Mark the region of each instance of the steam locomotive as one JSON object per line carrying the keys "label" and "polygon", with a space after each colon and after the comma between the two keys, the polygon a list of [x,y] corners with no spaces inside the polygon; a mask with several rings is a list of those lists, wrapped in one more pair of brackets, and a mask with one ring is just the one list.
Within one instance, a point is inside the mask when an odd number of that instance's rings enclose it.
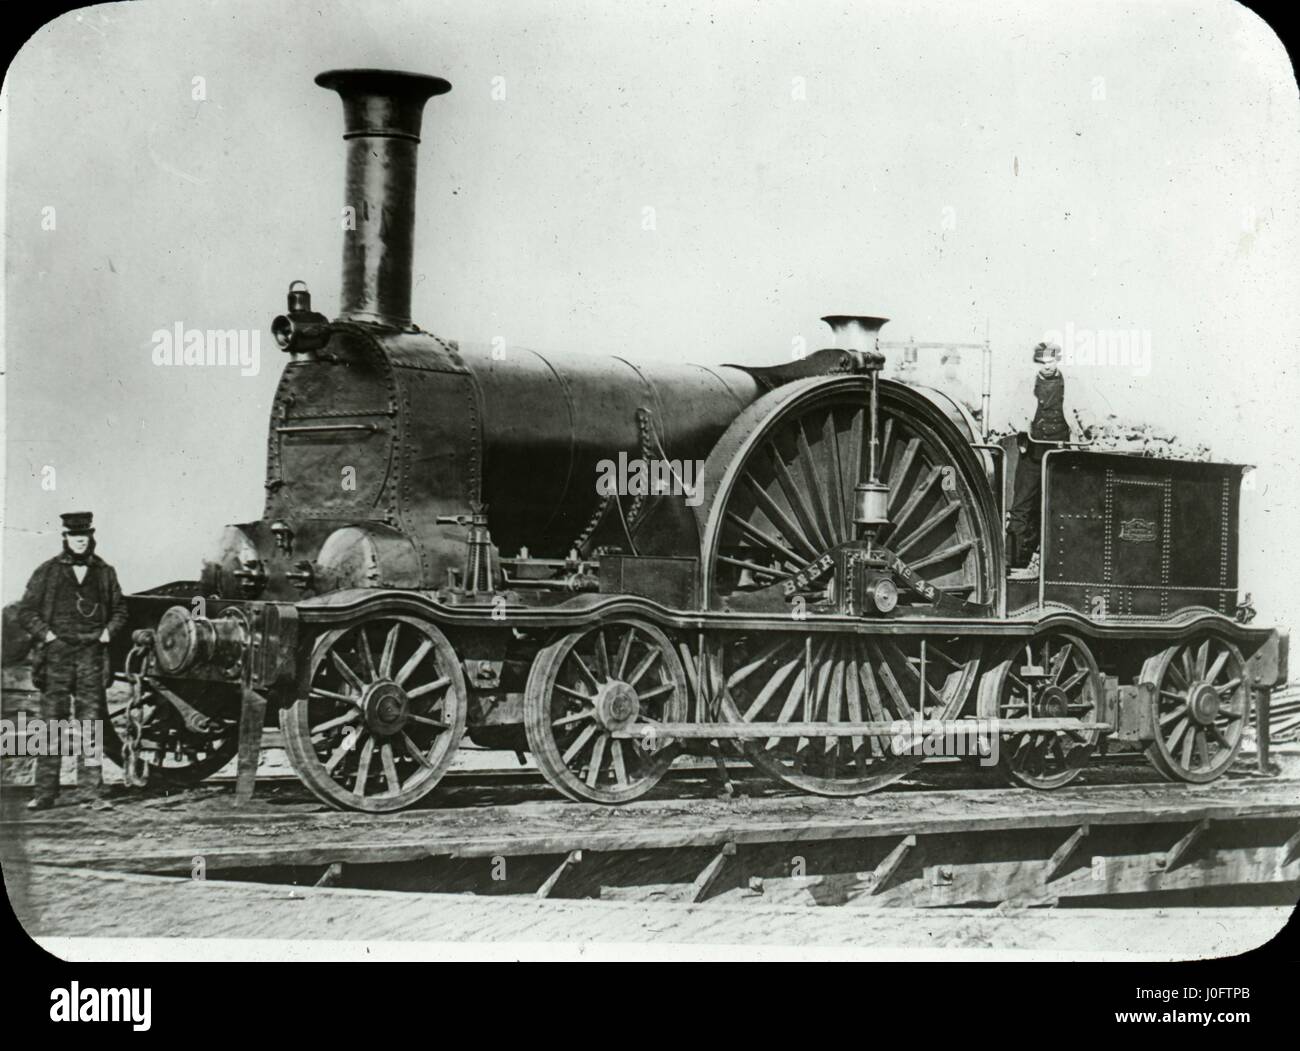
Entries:
{"label": "steam locomotive", "polygon": [[[1032,582],[1006,580],[1002,529],[1007,490],[1028,440],[988,443],[970,413],[942,393],[884,379],[878,316],[827,316],[835,346],[771,367],[653,364],[463,346],[422,330],[410,320],[416,160],[425,103],[451,86],[432,76],[364,69],[323,72],[315,81],[342,97],[347,159],[341,309],[332,321],[313,310],[308,288],[296,280],[271,331],[286,358],[268,430],[265,510],[259,521],[230,525],[195,579],[128,596],[133,633],[113,658],[134,692],[120,719],[121,747],[138,774],[193,782],[240,755],[241,778],[255,762],[263,726],[276,726],[301,781],[327,804],[372,812],[408,807],[435,789],[462,741],[531,753],[550,784],[572,799],[614,805],[644,796],[681,753],[738,755],[775,780],[826,796],[867,793],[903,777],[924,759],[921,748],[899,746],[900,726],[931,735],[981,723],[994,728],[1002,768],[1020,784],[1047,789],[1070,783],[1101,749],[1142,749],[1166,777],[1201,783],[1222,776],[1238,753],[1253,705],[1286,678],[1286,635],[1250,624],[1236,587],[1241,466],[1157,460],[1055,444],[1041,457],[1043,488],[1041,576]],[[598,485],[599,478],[631,464],[643,485]]]}

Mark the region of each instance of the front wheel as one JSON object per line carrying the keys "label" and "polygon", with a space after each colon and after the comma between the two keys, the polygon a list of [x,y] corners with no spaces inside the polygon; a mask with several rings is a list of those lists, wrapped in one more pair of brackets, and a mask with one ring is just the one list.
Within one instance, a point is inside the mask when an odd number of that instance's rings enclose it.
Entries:
{"label": "front wheel", "polygon": [[408,807],[432,791],[448,768],[465,730],[468,696],[459,660],[449,642],[437,626],[410,616],[381,614],[319,636],[310,661],[309,691],[280,713],[285,749],[297,774],[312,793],[334,807],[371,812],[388,812]]}

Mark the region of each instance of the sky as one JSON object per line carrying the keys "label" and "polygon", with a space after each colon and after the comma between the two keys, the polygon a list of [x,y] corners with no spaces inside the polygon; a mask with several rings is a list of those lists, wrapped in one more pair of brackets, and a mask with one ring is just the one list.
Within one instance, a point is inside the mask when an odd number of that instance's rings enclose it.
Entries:
{"label": "sky", "polygon": [[[261,515],[268,414],[281,364],[268,330],[290,280],[305,279],[324,314],[337,310],[343,156],[339,100],[311,82],[321,69],[370,65],[445,76],[454,90],[427,105],[417,201],[414,319],[448,339],[631,358],[772,364],[831,341],[819,318],[832,312],[886,315],[885,339],[989,341],[994,353],[994,423],[1023,412],[1007,400],[1046,334],[1135,338],[1150,357],[1073,368],[1066,405],[1152,423],[1259,469],[1243,506],[1242,580],[1266,618],[1291,624],[1300,610],[1300,567],[1289,542],[1300,513],[1300,459],[1297,455],[1300,105],[1286,50],[1262,21],[1235,2],[766,2],[270,3],[237,1],[98,4],[55,19],[27,43],[6,75],[0,109],[5,171],[3,601],[16,598],[31,567],[58,550],[59,511],[94,510],[100,547],[130,591],[193,576],[225,525]],[[260,369],[158,366],[153,333],[183,327],[260,330]],[[978,390],[978,357],[968,354],[962,372]]]}

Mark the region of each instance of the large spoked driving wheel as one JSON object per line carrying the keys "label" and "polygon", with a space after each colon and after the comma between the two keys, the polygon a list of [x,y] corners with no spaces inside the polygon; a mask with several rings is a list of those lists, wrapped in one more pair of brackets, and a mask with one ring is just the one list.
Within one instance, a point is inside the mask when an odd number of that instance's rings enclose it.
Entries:
{"label": "large spoked driving wheel", "polygon": [[912,731],[915,719],[956,719],[973,690],[978,670],[978,642],[957,639],[927,640],[923,652],[921,639],[909,637],[781,636],[764,635],[735,639],[723,644],[721,658],[724,689],[721,707],[723,720],[772,725],[777,732],[789,723],[889,723],[891,728],[878,734],[855,736],[780,736],[744,740],[744,751],[752,764],[772,778],[809,792],[830,796],[859,795],[874,791],[906,776],[924,760],[923,742]]}
{"label": "large spoked driving wheel", "polygon": [[1155,685],[1155,741],[1146,749],[1149,760],[1166,778],[1196,783],[1210,782],[1226,772],[1240,748],[1250,709],[1249,690],[1244,680],[1244,661],[1236,645],[1218,638],[1208,637],[1171,647],[1146,661],[1141,680]]}
{"label": "large spoked driving wheel", "polygon": [[409,616],[380,616],[325,633],[317,641],[311,657],[309,691],[281,712],[280,720],[287,753],[299,777],[317,797],[334,806],[372,812],[394,811],[413,804],[431,791],[447,769],[465,729],[467,693],[460,664],[449,642],[437,627]]}
{"label": "large spoked driving wheel", "polygon": [[[1102,696],[1102,681],[1096,660],[1083,639],[1069,634],[1049,634],[1030,640],[1011,658],[997,664],[980,679],[978,714],[984,719],[997,720],[1012,730],[1017,719],[1038,718],[1071,718],[1095,723]],[[1042,791],[1061,787],[1076,779],[1085,767],[1097,741],[1097,731],[1062,730],[1014,734],[1000,737],[1000,766],[1012,780]]]}
{"label": "large spoked driving wheel", "polygon": [[531,670],[525,691],[525,722],[529,747],[547,779],[560,791],[575,800],[609,804],[625,803],[645,795],[664,776],[677,752],[672,740],[655,728],[665,723],[680,722],[686,718],[688,698],[686,673],[668,638],[654,625],[633,619],[621,619],[571,633],[539,652]]}
{"label": "large spoked driving wheel", "polygon": [[[869,478],[870,447],[869,386],[862,376],[798,381],[764,396],[739,415],[713,449],[703,471],[707,496],[696,512],[702,535],[705,601],[713,609],[783,609],[798,598],[810,606],[834,600],[834,581],[827,556],[854,536],[854,487]],[[939,594],[956,603],[989,604],[1000,572],[997,513],[968,442],[920,395],[902,385],[881,381],[877,461],[879,478],[888,485],[888,521],[875,540],[929,590],[905,593],[904,604],[931,604]]]}

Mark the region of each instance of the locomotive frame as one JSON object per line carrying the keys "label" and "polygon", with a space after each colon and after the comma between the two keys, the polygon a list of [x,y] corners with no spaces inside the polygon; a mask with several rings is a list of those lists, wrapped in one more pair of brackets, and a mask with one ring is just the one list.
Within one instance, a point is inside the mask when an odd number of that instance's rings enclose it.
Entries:
{"label": "locomotive frame", "polygon": [[[409,320],[416,155],[424,102],[451,89],[436,77],[352,69],[316,78],[344,100],[348,196],[358,227],[345,232],[342,309],[333,322],[314,311],[305,285],[295,281],[272,331],[288,358],[269,429],[266,512],[260,522],[231,526],[201,576],[128,597],[133,635],[113,654],[133,696],[119,714],[122,757],[132,778],[202,779],[239,752],[240,797],[251,793],[263,727],[278,723],[293,767],[315,795],[334,806],[381,812],[411,805],[435,789],[462,739],[532,753],[548,782],[569,798],[611,806],[644,796],[682,752],[741,755],[770,778],[819,795],[858,795],[898,781],[924,760],[923,737],[977,727],[995,736],[1009,777],[1042,790],[1070,783],[1099,748],[1141,748],[1167,778],[1213,781],[1231,766],[1254,708],[1265,765],[1268,690],[1286,680],[1287,635],[1253,625],[1235,593],[1239,466],[1177,463],[1062,446],[1043,455],[1043,575],[1031,590],[1005,579],[1000,492],[1015,465],[1015,448],[991,446],[960,407],[940,393],[881,379],[880,317],[829,315],[838,345],[784,366],[641,366],[620,359],[577,361],[520,351],[508,363],[421,331]],[[697,490],[600,496],[588,480],[599,460],[621,454],[671,462],[707,456]],[[1073,580],[1100,555],[1101,579]]]}

